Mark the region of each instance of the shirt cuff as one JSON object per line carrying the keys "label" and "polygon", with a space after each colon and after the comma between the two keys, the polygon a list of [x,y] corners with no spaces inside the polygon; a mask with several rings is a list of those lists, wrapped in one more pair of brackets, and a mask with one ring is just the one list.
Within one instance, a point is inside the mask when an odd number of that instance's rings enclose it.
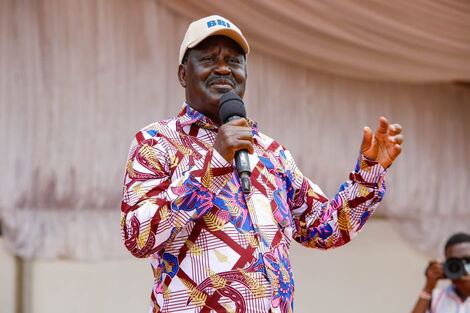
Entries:
{"label": "shirt cuff", "polygon": [[365,185],[376,186],[383,181],[387,170],[382,167],[378,161],[369,159],[365,157],[361,154],[357,161],[356,167],[354,172],[350,174],[350,179]]}

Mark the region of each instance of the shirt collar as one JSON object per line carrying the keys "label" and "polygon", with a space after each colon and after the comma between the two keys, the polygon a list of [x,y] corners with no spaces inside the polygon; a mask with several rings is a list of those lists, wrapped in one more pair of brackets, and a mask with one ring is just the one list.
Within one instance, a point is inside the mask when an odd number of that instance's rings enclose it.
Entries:
{"label": "shirt collar", "polygon": [[453,297],[454,299],[460,303],[464,303],[470,298],[468,297],[463,301],[458,294],[455,288],[456,288],[453,284],[449,284],[447,288],[447,293],[448,291],[449,296]]}
{"label": "shirt collar", "polygon": [[[182,107],[177,117],[179,121],[181,127],[193,124],[201,128],[215,130],[219,127],[209,118],[201,113],[190,106],[185,102]],[[253,135],[257,134],[258,130],[258,127],[257,123],[248,118],[246,118],[249,126],[252,128]]]}

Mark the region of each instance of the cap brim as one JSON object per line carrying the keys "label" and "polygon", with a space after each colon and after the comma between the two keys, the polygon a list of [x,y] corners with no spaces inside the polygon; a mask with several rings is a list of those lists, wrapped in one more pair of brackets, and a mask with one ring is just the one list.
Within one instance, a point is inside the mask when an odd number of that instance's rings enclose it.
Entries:
{"label": "cap brim", "polygon": [[223,29],[220,29],[208,34],[204,37],[198,40],[193,42],[187,46],[187,49],[193,48],[210,36],[221,35],[228,37],[235,41],[242,49],[247,56],[250,50],[249,46],[246,40],[241,34],[234,30],[226,28]]}

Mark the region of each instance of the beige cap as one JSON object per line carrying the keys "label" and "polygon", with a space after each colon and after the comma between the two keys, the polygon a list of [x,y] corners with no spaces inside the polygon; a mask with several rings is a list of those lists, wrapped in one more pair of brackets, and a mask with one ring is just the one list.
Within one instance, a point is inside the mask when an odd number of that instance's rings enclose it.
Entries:
{"label": "beige cap", "polygon": [[185,52],[189,49],[194,47],[209,36],[220,35],[226,36],[234,40],[243,50],[246,56],[249,52],[249,46],[245,38],[238,27],[237,27],[226,18],[216,15],[205,17],[191,23],[188,28],[185,35],[180,48],[179,59],[179,63],[181,65]]}

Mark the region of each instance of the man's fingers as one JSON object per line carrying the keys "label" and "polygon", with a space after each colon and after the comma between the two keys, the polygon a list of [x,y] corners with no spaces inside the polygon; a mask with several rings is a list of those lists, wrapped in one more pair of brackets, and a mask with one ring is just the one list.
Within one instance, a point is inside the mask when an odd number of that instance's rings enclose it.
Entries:
{"label": "man's fingers", "polygon": [[393,160],[400,154],[402,149],[400,145],[399,144],[395,144],[392,150],[392,151],[389,152],[389,154],[392,160]]}
{"label": "man's fingers", "polygon": [[240,126],[249,127],[246,119],[242,118],[238,118],[240,119],[235,119],[228,122],[223,125]]}
{"label": "man's fingers", "polygon": [[241,135],[237,138],[240,140],[245,140],[251,142],[249,143],[253,143],[253,137],[251,133],[249,134]]}
{"label": "man's fingers", "polygon": [[433,260],[431,261],[430,261],[426,269],[426,271],[431,271],[431,270],[433,271],[438,270],[441,265],[441,263],[437,260]]}
{"label": "man's fingers", "polygon": [[441,262],[437,260],[432,260],[429,264],[426,270],[426,275],[432,277],[439,279],[440,278],[444,278],[443,267]]}
{"label": "man's fingers", "polygon": [[393,136],[400,134],[402,130],[402,126],[399,124],[392,124],[388,126],[389,130],[389,134]]}
{"label": "man's fingers", "polygon": [[214,149],[218,151],[228,162],[232,162],[235,152],[239,150],[244,149],[248,150],[250,153],[254,153],[253,142],[254,141],[253,136],[252,129],[248,125],[246,120],[242,118],[230,121],[220,126],[214,143]]}
{"label": "man's fingers", "polygon": [[361,146],[361,152],[362,152],[369,149],[372,143],[373,133],[372,135],[372,130],[368,127],[367,126],[363,128],[363,140]]}
{"label": "man's fingers", "polygon": [[240,150],[247,149],[250,154],[254,153],[254,148],[252,142],[249,140],[238,140],[233,144],[232,148],[233,147],[235,152]]}
{"label": "man's fingers", "polygon": [[253,141],[253,136],[251,128],[246,127],[234,126],[236,127],[231,126],[226,129],[226,138],[243,139]]}
{"label": "man's fingers", "polygon": [[376,132],[378,133],[376,134],[386,134],[389,126],[389,124],[386,118],[382,116],[379,120],[379,125]]}
{"label": "man's fingers", "polygon": [[399,134],[400,135],[396,135],[392,137],[391,138],[393,143],[401,145],[403,142],[403,135]]}

